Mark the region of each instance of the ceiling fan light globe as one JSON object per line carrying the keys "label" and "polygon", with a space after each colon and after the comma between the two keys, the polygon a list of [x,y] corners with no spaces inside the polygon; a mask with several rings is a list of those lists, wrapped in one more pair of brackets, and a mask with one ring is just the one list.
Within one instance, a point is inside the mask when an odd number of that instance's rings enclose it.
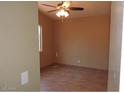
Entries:
{"label": "ceiling fan light globe", "polygon": [[60,16],[60,12],[57,12],[56,14],[59,18]]}
{"label": "ceiling fan light globe", "polygon": [[66,11],[64,14],[64,17],[68,17],[69,15],[68,11],[67,13]]}
{"label": "ceiling fan light globe", "polygon": [[55,14],[59,17],[68,17],[69,15],[70,14],[66,11],[62,9],[60,10]]}

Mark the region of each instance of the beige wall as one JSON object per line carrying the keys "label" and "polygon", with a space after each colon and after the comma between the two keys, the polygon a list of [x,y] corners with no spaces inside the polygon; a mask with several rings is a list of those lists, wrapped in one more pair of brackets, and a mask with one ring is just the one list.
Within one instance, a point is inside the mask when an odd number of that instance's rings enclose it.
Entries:
{"label": "beige wall", "polygon": [[[39,91],[40,89],[40,72],[38,48],[38,30],[37,32],[38,19],[36,3],[34,2],[0,2],[0,91],[4,90],[29,91]],[[28,71],[29,73],[29,83],[24,85],[21,85],[21,73],[25,71]]]}
{"label": "beige wall", "polygon": [[[108,53],[109,41],[110,19],[108,15],[100,15],[96,16],[92,16],[79,18],[69,19],[65,20],[64,22],[58,21],[54,24],[54,46],[55,52],[58,52],[58,57],[54,57],[54,62],[62,63],[66,64],[75,65],[86,67],[88,67],[100,69],[107,69],[108,67]],[[76,61],[80,59],[81,62],[79,63]],[[55,53],[54,54],[55,56]]]}
{"label": "beige wall", "polygon": [[108,84],[108,91],[119,91],[119,87],[120,73],[120,69],[121,53],[122,37],[122,32],[123,28],[122,30],[123,18],[123,9],[122,2],[112,2],[111,11],[111,24],[110,39],[110,48],[109,53],[110,51],[109,60],[109,69]]}
{"label": "beige wall", "polygon": [[41,67],[44,67],[53,63],[53,21],[41,12],[39,10],[39,23],[42,29],[42,34],[41,38],[42,38],[43,51],[41,52],[40,53],[40,63]]}

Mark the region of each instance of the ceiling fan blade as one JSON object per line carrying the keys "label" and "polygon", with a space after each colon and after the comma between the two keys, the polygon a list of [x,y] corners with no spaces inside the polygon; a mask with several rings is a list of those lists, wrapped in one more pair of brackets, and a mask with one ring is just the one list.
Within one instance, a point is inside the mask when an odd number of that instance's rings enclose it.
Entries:
{"label": "ceiling fan blade", "polygon": [[63,1],[56,6],[60,6],[63,5],[64,1]]}
{"label": "ceiling fan blade", "polygon": [[78,10],[76,11],[84,10],[84,8],[80,7],[69,7],[70,10]]}
{"label": "ceiling fan blade", "polygon": [[57,11],[57,8],[56,10],[52,10],[48,11],[49,13],[52,12]]}
{"label": "ceiling fan blade", "polygon": [[45,4],[41,4],[45,6],[52,7],[56,8],[56,6]]}

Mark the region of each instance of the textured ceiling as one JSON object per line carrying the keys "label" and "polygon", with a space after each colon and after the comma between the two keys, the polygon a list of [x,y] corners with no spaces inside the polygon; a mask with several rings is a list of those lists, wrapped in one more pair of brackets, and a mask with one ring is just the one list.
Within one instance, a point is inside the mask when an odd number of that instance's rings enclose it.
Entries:
{"label": "textured ceiling", "polygon": [[[110,14],[110,10],[111,2],[109,1],[72,1],[71,4],[71,6],[75,6],[82,7],[85,9],[82,11],[71,11],[70,16],[68,18],[82,17],[87,16],[99,15],[106,14]],[[57,15],[56,17],[56,12],[49,13],[46,11],[53,10],[54,8],[41,5],[43,4],[48,4],[56,6],[58,3],[61,3],[61,1],[40,1],[39,0],[38,5],[39,10],[48,16],[53,19],[58,19]]]}

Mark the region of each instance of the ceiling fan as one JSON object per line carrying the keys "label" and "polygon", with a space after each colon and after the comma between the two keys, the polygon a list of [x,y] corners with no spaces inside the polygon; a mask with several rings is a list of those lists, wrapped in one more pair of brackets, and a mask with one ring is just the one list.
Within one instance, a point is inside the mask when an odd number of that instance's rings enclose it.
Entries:
{"label": "ceiling fan", "polygon": [[59,17],[63,17],[61,18],[66,17],[68,17],[70,13],[70,11],[81,11],[85,9],[81,7],[72,7],[70,6],[72,1],[62,1],[61,3],[57,4],[57,6],[46,4],[42,4],[42,5],[55,8],[54,10],[47,11],[50,13],[51,12],[53,12],[57,11],[56,15]]}

